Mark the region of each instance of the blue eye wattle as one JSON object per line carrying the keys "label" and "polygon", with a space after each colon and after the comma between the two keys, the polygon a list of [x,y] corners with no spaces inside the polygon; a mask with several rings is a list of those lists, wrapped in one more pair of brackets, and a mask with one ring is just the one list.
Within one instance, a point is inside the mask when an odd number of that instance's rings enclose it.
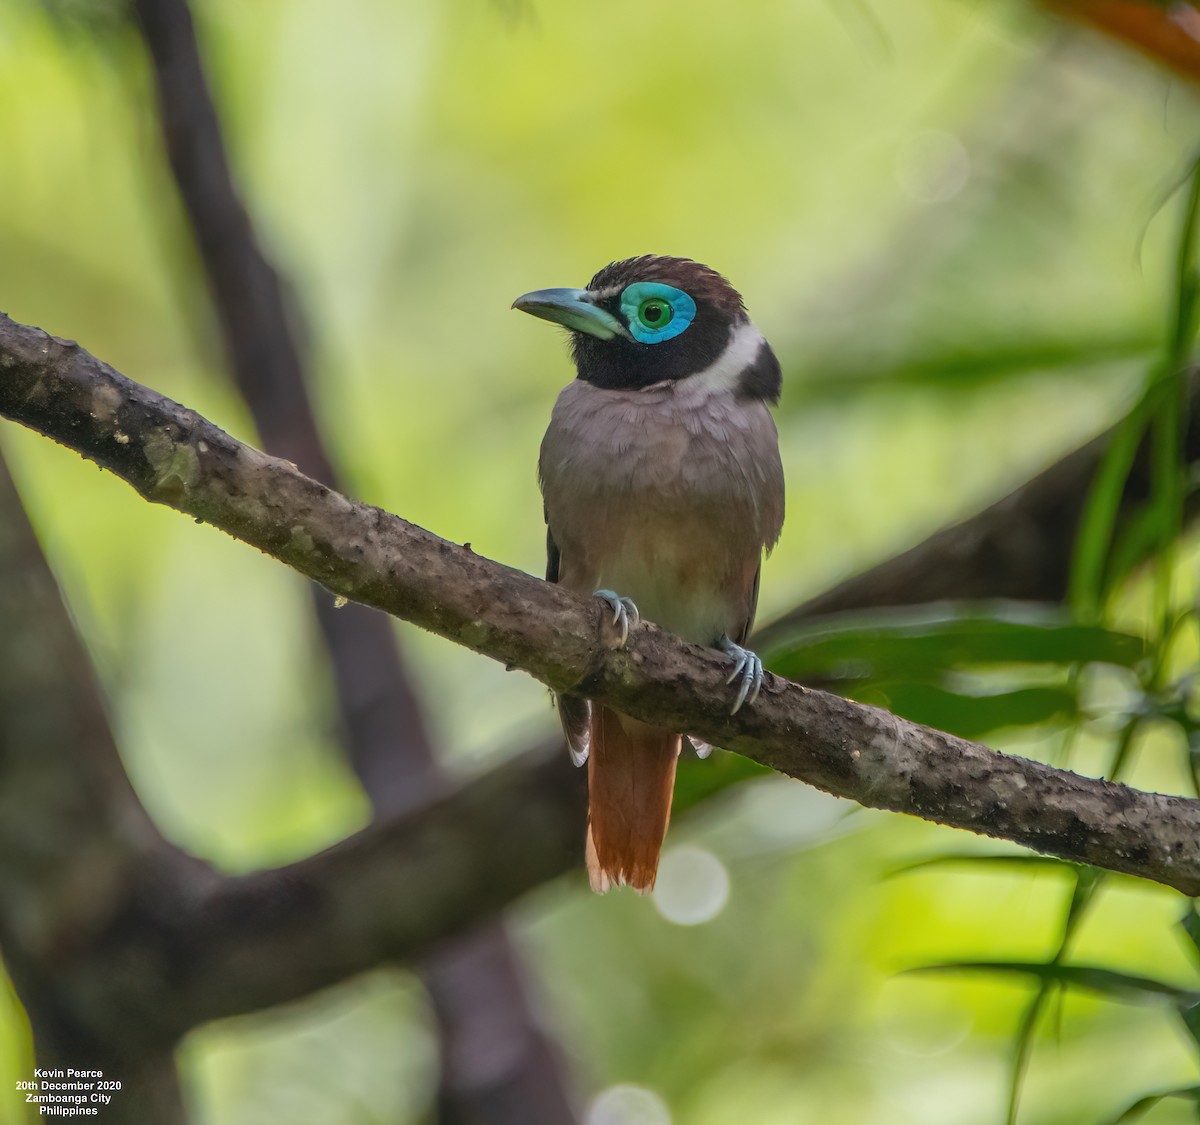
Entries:
{"label": "blue eye wattle", "polygon": [[662,342],[680,335],[691,324],[696,312],[696,303],[686,292],[664,284],[651,282],[639,282],[627,286],[620,297],[620,313],[636,341],[649,344]]}

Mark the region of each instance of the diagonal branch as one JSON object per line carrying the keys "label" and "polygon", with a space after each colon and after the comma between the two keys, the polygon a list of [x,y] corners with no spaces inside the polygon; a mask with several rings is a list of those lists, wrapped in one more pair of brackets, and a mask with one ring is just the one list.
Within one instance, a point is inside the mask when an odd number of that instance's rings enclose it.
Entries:
{"label": "diagonal branch", "polygon": [[184,972],[172,999],[182,1030],[214,1018],[240,1014],[289,1001],[390,961],[425,958],[451,935],[462,934],[492,918],[526,892],[582,864],[586,793],[558,743],[527,753],[468,784],[450,796],[388,824],[377,823],[321,853],[284,868],[220,880],[173,916],[169,928]]}
{"label": "diagonal branch", "polygon": [[[722,654],[690,645],[649,625],[635,628],[625,651],[595,644],[603,617],[598,605],[461,548],[397,517],[334,492],[283,463],[242,444],[197,414],[125,378],[75,345],[0,317],[0,413],[68,445],[126,480],[149,501],[170,505],[251,544],[339,593],[384,610],[535,677],[552,688],[585,694],[637,718],[700,736],[836,795],[1018,843],[1046,853],[1158,881],[1192,895],[1200,892],[1200,802],[1139,791],[1009,756],[868,707],[773,678],[755,705],[731,717]],[[313,860],[294,865],[278,876],[281,886]]]}
{"label": "diagonal branch", "polygon": [[[938,530],[921,543],[822,593],[757,630],[754,641],[765,648],[811,617],[850,610],[915,605],[946,600],[997,599],[1060,602],[1066,598],[1073,550],[1091,486],[1114,432],[1110,430],[1075,450],[997,502],[969,518]],[[1117,537],[1129,527],[1151,493],[1150,441],[1143,439],[1124,485],[1117,514]],[[1190,397],[1183,454],[1193,467],[1200,462],[1200,393],[1192,393]],[[1200,511],[1200,490],[1194,490],[1187,500],[1187,516],[1193,520]],[[1194,374],[1193,391],[1200,389]]]}

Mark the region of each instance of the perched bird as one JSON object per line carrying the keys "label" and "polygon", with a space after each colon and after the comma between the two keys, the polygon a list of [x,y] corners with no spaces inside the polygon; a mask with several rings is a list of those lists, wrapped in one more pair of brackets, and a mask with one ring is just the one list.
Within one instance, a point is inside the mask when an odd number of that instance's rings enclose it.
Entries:
{"label": "perched bird", "polygon": [[[609,264],[583,289],[547,289],[524,294],[512,307],[569,328],[577,378],[560,393],[540,449],[539,474],[547,526],[547,579],[580,594],[594,594],[609,605],[622,644],[639,614],[690,641],[723,649],[732,658],[733,712],[755,701],[764,676],[760,658],[743,647],[755,613],[762,556],[779,538],[784,514],[784,484],[775,425],[767,407],[779,400],[782,374],[775,354],[749,318],[740,295],[714,270],[688,259],[647,255]],[[557,699],[560,717],[575,764],[589,763],[587,863],[593,890],[627,883],[644,894],[653,887],[670,811],[681,734],[643,723],[588,700],[567,695]]]}

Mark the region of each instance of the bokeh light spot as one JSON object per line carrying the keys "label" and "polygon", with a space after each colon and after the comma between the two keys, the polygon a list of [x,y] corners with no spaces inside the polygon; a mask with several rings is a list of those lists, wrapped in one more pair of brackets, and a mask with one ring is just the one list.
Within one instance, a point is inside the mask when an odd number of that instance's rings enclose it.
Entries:
{"label": "bokeh light spot", "polygon": [[656,907],[666,919],[680,925],[696,925],[712,920],[727,904],[730,887],[729,874],[723,863],[709,851],[692,845],[685,845],[669,850],[662,859],[653,898]]}
{"label": "bokeh light spot", "polygon": [[585,1119],[585,1125],[671,1125],[671,1116],[665,1101],[651,1090],[632,1084],[620,1084],[602,1091],[591,1103]]}

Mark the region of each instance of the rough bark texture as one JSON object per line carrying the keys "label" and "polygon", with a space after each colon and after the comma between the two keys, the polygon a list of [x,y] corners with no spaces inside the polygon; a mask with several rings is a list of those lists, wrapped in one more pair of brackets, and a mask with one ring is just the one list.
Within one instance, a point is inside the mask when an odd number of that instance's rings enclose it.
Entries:
{"label": "rough bark texture", "polygon": [[[234,377],[254,419],[264,449],[333,488],[340,489],[336,470],[321,438],[308,393],[309,357],[297,325],[303,319],[263,248],[236,188],[187,0],[135,0],[135,15],[153,64],[166,154],[203,264]],[[440,1027],[441,1053],[439,1120],[465,1125],[568,1125],[575,1117],[558,1053],[532,1012],[519,959],[499,920],[488,920],[481,931],[433,954],[421,973]],[[314,608],[335,683],[347,756],[379,819],[397,816],[423,804],[445,784],[423,711],[387,617],[358,603],[338,610],[325,592],[313,586]]]}
{"label": "rough bark texture", "polygon": [[[1192,895],[1200,891],[1200,801],[1150,794],[1005,755],[849,701],[772,677],[756,704],[730,717],[725,658],[646,625],[633,629],[626,649],[615,648],[599,605],[486,559],[380,510],[332,492],[288,465],[243,445],[198,415],[118,374],[77,347],[3,318],[0,322],[0,413],[69,445],[124,478],[143,495],[213,524],[343,594],[394,614],[529,674],[557,690],[586,695],[650,723],[688,731],[839,796],[1016,842],[1043,852],[1158,881]],[[280,880],[346,861],[335,853],[293,865]],[[477,904],[494,910],[497,897],[520,893],[511,874]],[[286,950],[281,931],[273,947]]]}

